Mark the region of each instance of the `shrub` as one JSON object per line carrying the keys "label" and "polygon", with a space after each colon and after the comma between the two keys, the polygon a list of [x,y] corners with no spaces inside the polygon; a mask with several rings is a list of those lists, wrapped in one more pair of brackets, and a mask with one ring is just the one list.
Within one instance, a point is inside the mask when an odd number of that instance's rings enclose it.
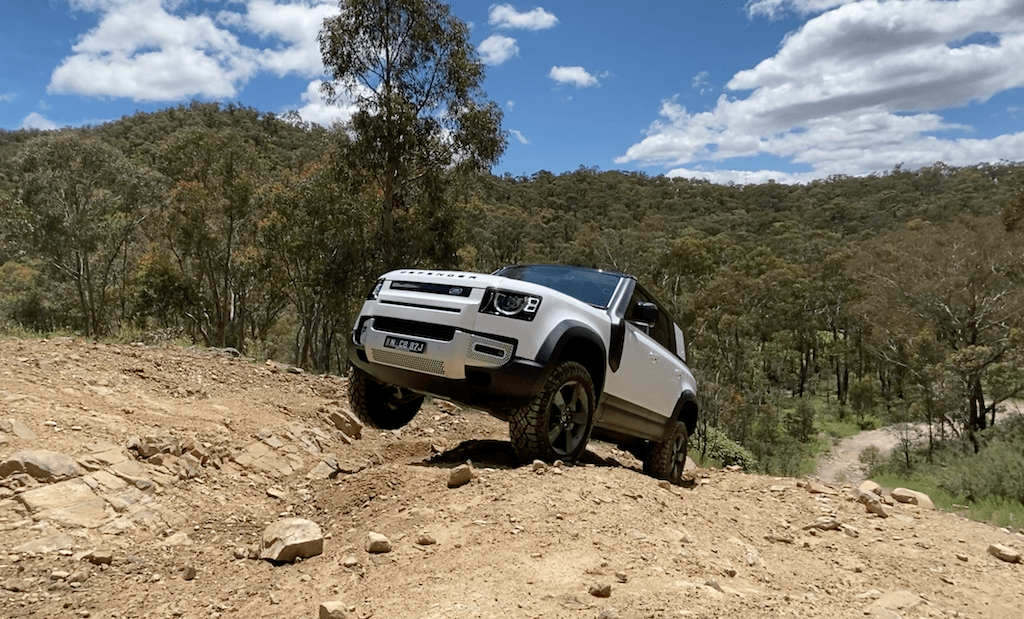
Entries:
{"label": "shrub", "polygon": [[939,475],[939,484],[942,489],[952,494],[964,496],[973,501],[978,501],[988,498],[998,498],[1013,501],[1024,502],[1024,443],[1011,435],[1007,438],[995,437],[979,452],[972,456],[951,458]]}
{"label": "shrub", "polygon": [[751,452],[726,436],[721,430],[711,426],[703,428],[704,436],[702,441],[705,447],[704,456],[718,461],[724,466],[738,465],[745,470],[754,470],[757,464],[757,460]]}
{"label": "shrub", "polygon": [[878,470],[884,459],[880,449],[875,445],[870,445],[861,451],[858,457],[859,462],[862,464],[867,475],[870,476],[877,470]]}
{"label": "shrub", "polygon": [[797,403],[795,410],[787,412],[785,416],[785,423],[788,435],[799,442],[807,442],[810,438],[816,434],[815,423],[815,409],[811,402],[806,399],[800,399]]}

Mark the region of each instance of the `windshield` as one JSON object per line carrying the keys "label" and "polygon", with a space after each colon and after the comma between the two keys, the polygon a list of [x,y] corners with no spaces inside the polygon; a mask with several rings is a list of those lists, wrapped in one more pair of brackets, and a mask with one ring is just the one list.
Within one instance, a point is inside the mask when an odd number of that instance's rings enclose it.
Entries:
{"label": "windshield", "polygon": [[528,282],[544,286],[563,293],[596,307],[607,308],[622,276],[621,275],[587,268],[558,265],[508,266],[495,272],[496,275]]}

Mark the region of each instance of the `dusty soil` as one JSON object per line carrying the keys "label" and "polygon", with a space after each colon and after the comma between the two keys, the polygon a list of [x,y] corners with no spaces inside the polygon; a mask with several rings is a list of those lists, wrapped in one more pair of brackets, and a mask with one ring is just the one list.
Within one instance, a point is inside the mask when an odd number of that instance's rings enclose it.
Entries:
{"label": "dusty soil", "polygon": [[[991,543],[1024,550],[1021,534],[910,505],[894,504],[887,519],[872,515],[851,497],[850,486],[818,487],[800,480],[749,475],[736,471],[697,469],[683,487],[668,486],[643,475],[636,459],[607,445],[593,444],[580,465],[558,468],[514,465],[504,423],[442,402],[428,405],[410,426],[394,433],[365,429],[352,441],[331,425],[329,414],[347,408],[344,379],[294,373],[287,368],[195,350],[96,344],[71,340],[34,341],[0,340],[0,424],[0,463],[25,450],[46,450],[75,456],[89,472],[84,498],[101,501],[99,512],[34,510],[27,493],[58,485],[15,475],[0,479],[0,607],[3,617],[166,617],[316,617],[321,602],[338,601],[352,618],[535,618],[936,617],[1017,618],[1024,603],[1024,566],[989,555]],[[287,565],[247,558],[267,525],[287,515],[316,521],[326,535],[322,554]],[[203,465],[188,472],[177,459],[142,459],[132,446],[161,435],[203,454]],[[448,488],[450,470],[470,459],[476,475],[467,486]],[[389,537],[393,551],[370,555],[364,548],[370,531]],[[608,598],[591,594],[593,585],[609,585]],[[97,559],[109,551],[109,565]]]}

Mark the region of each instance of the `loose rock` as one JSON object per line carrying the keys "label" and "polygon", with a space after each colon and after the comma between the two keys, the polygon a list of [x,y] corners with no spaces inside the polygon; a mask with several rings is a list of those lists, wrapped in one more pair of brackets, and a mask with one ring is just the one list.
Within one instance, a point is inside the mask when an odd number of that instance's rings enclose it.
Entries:
{"label": "loose rock", "polygon": [[350,438],[357,439],[361,437],[363,427],[363,423],[356,418],[350,411],[341,408],[332,410],[328,414],[329,420],[336,428]]}
{"label": "loose rock", "polygon": [[807,491],[813,494],[822,494],[834,496],[838,494],[836,490],[822,483],[813,480],[806,483],[806,487]]}
{"label": "loose rock", "polygon": [[993,544],[988,547],[988,553],[1003,561],[1011,563],[1022,563],[1022,556],[1020,552],[1010,547],[999,544]]}
{"label": "loose rock", "polygon": [[300,518],[286,518],[270,525],[264,530],[260,552],[260,558],[276,562],[291,562],[298,558],[306,558],[318,555],[323,552],[324,537],[320,527],[314,522]]}
{"label": "loose rock", "polygon": [[345,604],[339,601],[329,601],[321,603],[319,610],[319,619],[347,619],[348,616]]}
{"label": "loose rock", "polygon": [[96,565],[111,565],[113,558],[113,552],[110,550],[105,549],[101,550],[93,550],[83,558]]}
{"label": "loose rock", "polygon": [[379,554],[380,553],[389,553],[392,549],[391,541],[384,535],[374,532],[369,532],[366,541],[366,551],[369,553]]}
{"label": "loose rock", "polygon": [[601,598],[607,598],[611,596],[611,584],[607,583],[597,583],[590,586],[589,591],[590,595]]}
{"label": "loose rock", "polygon": [[474,472],[471,463],[467,463],[457,467],[451,471],[448,481],[448,488],[454,488],[462,486],[470,482],[474,476]]}

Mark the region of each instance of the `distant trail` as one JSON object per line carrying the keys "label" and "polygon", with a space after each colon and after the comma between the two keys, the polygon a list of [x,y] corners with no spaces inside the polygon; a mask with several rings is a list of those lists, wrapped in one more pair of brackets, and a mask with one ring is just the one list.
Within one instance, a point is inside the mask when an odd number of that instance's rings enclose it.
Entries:
{"label": "distant trail", "polygon": [[[899,438],[892,425],[879,429],[861,432],[853,436],[842,439],[832,449],[828,455],[819,459],[815,476],[825,483],[858,483],[866,478],[858,457],[864,449],[872,445],[878,447],[883,456],[889,454],[899,443]],[[1012,401],[1005,404],[1000,416],[1010,412],[1022,413],[1024,402]],[[919,436],[923,441],[927,436],[927,426],[923,424],[912,424],[920,432]]]}
{"label": "distant trail", "polygon": [[859,460],[859,456],[864,449],[872,445],[878,447],[882,455],[887,454],[898,445],[899,441],[895,433],[889,427],[874,430],[864,431],[852,436],[840,440],[838,444],[833,447],[830,453],[819,460],[816,475],[821,480],[827,483],[838,483],[843,482],[858,483],[866,478]]}

